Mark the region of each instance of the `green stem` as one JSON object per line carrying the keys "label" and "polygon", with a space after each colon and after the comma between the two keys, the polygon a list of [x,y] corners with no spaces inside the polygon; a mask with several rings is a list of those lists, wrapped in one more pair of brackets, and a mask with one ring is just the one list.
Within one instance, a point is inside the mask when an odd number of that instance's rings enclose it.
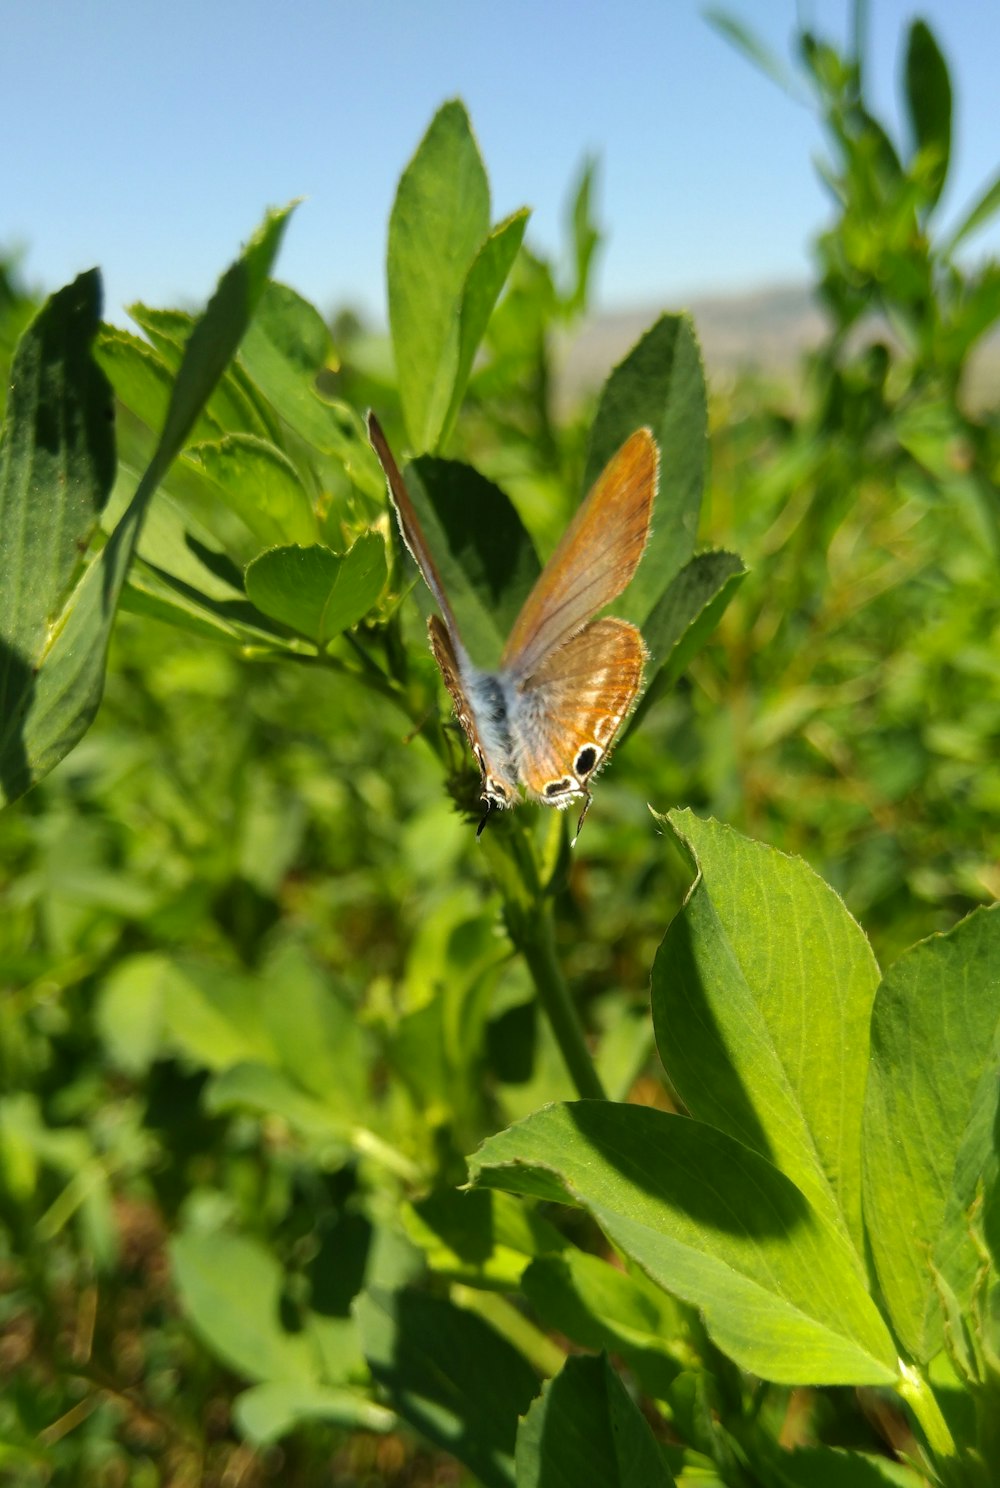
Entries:
{"label": "green stem", "polygon": [[917,1369],[900,1362],[901,1381],[898,1388],[900,1396],[908,1405],[921,1428],[931,1451],[937,1459],[954,1458],[957,1454],[956,1445],[936,1399],[929,1385]]}
{"label": "green stem", "polygon": [[570,1075],[581,1098],[606,1100],[607,1096],[584,1038],[583,1030],[556,956],[552,921],[547,906],[539,904],[529,926],[525,927],[520,946],[542,1004]]}
{"label": "green stem", "polygon": [[523,955],[566,1066],[580,1098],[608,1099],[592,1059],[577,1011],[559,965],[556,953],[550,902],[541,879],[533,840],[519,821],[506,816],[488,828],[481,842],[503,900],[506,925],[516,949]]}
{"label": "green stem", "polygon": [[558,1374],[567,1356],[541,1330],[532,1323],[511,1303],[499,1294],[455,1283],[450,1288],[451,1297],[455,1305],[480,1316],[517,1348],[545,1378]]}

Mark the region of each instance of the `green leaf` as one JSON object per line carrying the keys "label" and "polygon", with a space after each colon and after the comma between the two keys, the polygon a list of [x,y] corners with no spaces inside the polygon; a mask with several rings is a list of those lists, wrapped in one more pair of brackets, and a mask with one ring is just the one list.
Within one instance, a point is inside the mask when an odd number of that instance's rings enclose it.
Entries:
{"label": "green leaf", "polygon": [[383,491],[383,482],[376,458],[368,445],[359,413],[344,402],[324,397],[317,388],[317,374],[333,365],[334,354],[329,332],[318,311],[291,288],[272,281],[266,286],[255,318],[240,346],[238,366],[267,399],[289,427],[318,453],[334,456],[360,490],[377,499]]}
{"label": "green leaf", "polygon": [[323,1102],[328,1109],[356,1122],[369,1104],[370,1071],[373,1057],[368,1031],[359,1020],[356,1009],[340,996],[324,972],[297,944],[286,944],[268,959],[263,975],[265,987],[262,1003],[262,1015],[275,1050],[288,1074],[305,1090]]}
{"label": "green leaf", "polygon": [[313,1421],[324,1421],[348,1431],[389,1432],[399,1424],[394,1413],[366,1398],[360,1391],[296,1381],[283,1380],[256,1385],[240,1393],[233,1403],[233,1414],[240,1432],[256,1446],[262,1446],[278,1441],[301,1425]]}
{"label": "green leaf", "polygon": [[[284,415],[284,409],[309,403],[302,393],[312,387],[319,370],[334,367],[336,360],[330,332],[319,311],[290,286],[271,280],[264,288],[254,322],[241,346],[239,360]],[[294,417],[288,420],[294,426]]]}
{"label": "green leaf", "polygon": [[271,213],[240,259],[230,267],[187,343],[157,447],[135,493],[107,543],[87,569],[51,631],[32,690],[25,685],[26,702],[14,716],[15,729],[3,754],[10,762],[3,785],[7,800],[25,791],[68,753],[92,722],[102,695],[107,648],[118,602],[151,497],[191,431],[207,399],[246,329],[278,248],[288,212]]}
{"label": "green leaf", "polygon": [[195,1062],[211,1070],[220,1070],[245,1060],[275,1062],[275,1052],[260,1017],[260,986],[251,975],[211,963],[179,958],[166,962],[162,984],[164,1036],[173,1047]]}
{"label": "green leaf", "polygon": [[504,492],[467,465],[427,456],[410,463],[406,472],[407,485],[466,646],[474,660],[484,665],[495,665],[521,607],[540,571],[537,554],[514,506]]}
{"label": "green leaf", "polygon": [[642,626],[671,581],[692,555],[696,539],[707,456],[707,409],[705,385],[699,349],[690,317],[665,315],[648,331],[609,376],[602,391],[589,442],[584,487],[588,491],[611,458],[636,428],[650,427],[660,448],[660,473],[651,534],[640,568],[622,599],[616,602],[615,612]]}
{"label": "green leaf", "polygon": [[116,467],[111,387],[91,354],[101,309],[101,278],[95,269],[50,298],[20,339],[10,372],[10,390],[0,449],[0,800],[12,801],[30,785],[33,771],[24,731],[36,695],[36,672],[51,642],[52,632],[112,486]]}
{"label": "green leaf", "polygon": [[817,1447],[780,1453],[780,1464],[776,1464],[782,1488],[925,1488],[929,1479],[901,1463],[879,1456],[825,1447]]}
{"label": "green leaf", "polygon": [[[258,397],[254,396],[235,363],[230,363],[206,402],[205,409],[199,423],[203,421],[215,432],[206,431],[201,437],[216,437],[219,432],[234,430],[270,439],[273,435],[272,422],[267,417]],[[183,361],[184,350],[196,323],[196,316],[177,310],[152,309],[140,303],[134,303],[128,307],[129,313],[150,339],[174,375]],[[158,421],[150,427],[160,427]]]}
{"label": "green leaf", "polygon": [[223,1363],[243,1377],[254,1381],[289,1380],[308,1384],[318,1382],[317,1360],[308,1335],[288,1333],[280,1324],[279,1307],[284,1278],[276,1260],[258,1241],[221,1232],[203,1233],[191,1231],[174,1236],[169,1248],[175,1280],[183,1310],[203,1342]]}
{"label": "green leaf", "polygon": [[487,1488],[513,1488],[516,1419],[525,1413],[539,1385],[534,1373],[518,1351],[478,1317],[440,1299],[410,1289],[393,1292],[372,1289],[359,1298],[355,1308],[370,1369],[387,1392],[394,1409],[429,1440],[463,1461]]}
{"label": "green leaf", "polygon": [[[388,240],[388,289],[389,317],[402,405],[411,448],[418,454],[437,447],[452,400],[460,364],[462,340],[462,310],[469,274],[491,228],[488,180],[464,105],[455,99],[441,106],[400,180],[390,218]],[[506,234],[498,245],[501,253],[510,241]]]}
{"label": "green leaf", "polygon": [[263,544],[270,546],[285,543],[307,545],[318,540],[318,526],[310,499],[295,468],[285,455],[273,445],[251,434],[232,434],[217,442],[199,444],[189,450],[187,457],[197,462],[229,506]]}
{"label": "green leaf", "polygon": [[948,69],[934,36],[925,21],[918,19],[911,26],[908,39],[905,70],[907,104],[911,128],[918,150],[934,152],[934,167],[931,177],[931,205],[938,200],[947,177],[950,155],[952,114],[952,93]]}
{"label": "green leaf", "polygon": [[704,12],[705,19],[715,29],[740,53],[781,88],[797,100],[802,101],[802,90],[794,76],[780,58],[734,16],[718,8],[710,7]]}
{"label": "green leaf", "polygon": [[652,976],[652,1008],[658,1048],[671,1079],[691,1113],[746,1144],[789,1176],[827,1223],[852,1239],[859,1280],[864,1250],[861,1211],[861,1130],[868,1061],[868,1029],[879,973],[867,939],[838,896],[808,865],[688,811],[674,811],[664,818],[699,874],[682,910],[672,922],[657,953]]}
{"label": "green leaf", "polygon": [[[170,403],[174,381],[174,373],[159,351],[137,336],[119,327],[101,326],[95,348],[96,359],[109,379],[120,402],[152,432],[163,426]],[[221,432],[220,427],[203,410],[194,426],[198,438],[215,439]],[[149,452],[144,444],[144,454]]]}
{"label": "green leaf", "polygon": [[264,627],[259,613],[245,601],[213,599],[170,575],[161,572],[141,559],[135,559],[120,602],[123,610],[157,619],[193,634],[237,645],[247,654],[263,655],[272,652],[316,655],[316,649],[309,643]]}
{"label": "green leaf", "polygon": [[362,619],[375,604],[386,582],[387,570],[384,539],[375,530],[362,534],[345,554],[338,554],[323,545],[275,547],[262,554],[247,567],[245,578],[247,594],[260,611],[323,645]]}
{"label": "green leaf", "polygon": [[967,210],[953,230],[943,251],[947,255],[952,255],[960,244],[993,216],[1000,207],[1000,171]]}
{"label": "green leaf", "polygon": [[935,936],[911,948],[891,967],[878,991],[872,1022],[872,1051],[864,1123],[865,1216],[879,1280],[896,1331],[915,1360],[926,1361],[940,1350],[944,1335],[939,1278],[967,1309],[982,1256],[973,1238],[979,1208],[989,1211],[997,1199],[997,1161],[993,1146],[998,1094],[998,1034],[1000,1030],[1000,906],[977,910],[946,935]]}
{"label": "green leaf", "polygon": [[647,1423],[605,1355],[569,1358],[557,1378],[547,1382],[518,1429],[516,1456],[517,1488],[668,1488],[674,1482]]}
{"label": "green leaf", "polygon": [[489,234],[475,258],[469,271],[461,301],[458,363],[450,402],[437,443],[444,443],[453,426],[463,399],[475,356],[498,298],[507,278],[523,239],[529,209],[521,209],[503,221]]}
{"label": "green leaf", "polygon": [[644,692],[639,706],[628,721],[627,728],[636,727],[653,703],[675,684],[715,630],[735,591],[746,575],[745,566],[737,554],[716,550],[694,556],[673,578],[641,629],[650,654],[646,672]]}
{"label": "green leaf", "polygon": [[169,960],[159,953],[149,952],[126,957],[118,962],[108,975],[100,989],[95,1011],[95,1023],[113,1064],[134,1077],[146,1072],[159,1051],[163,1025],[163,990],[165,978],[169,975]]}
{"label": "green leaf", "polygon": [[583,1101],[550,1106],[485,1142],[469,1163],[471,1181],[586,1208],[611,1241],[659,1286],[702,1310],[710,1335],[742,1368],[780,1383],[892,1383],[897,1379],[893,1344],[865,1288],[854,1253],[842,1234],[822,1222],[790,1179],[756,1153],[724,1133],[695,1120],[637,1106]]}
{"label": "green leaf", "polygon": [[643,626],[643,634],[651,654],[652,667],[665,686],[673,685],[715,629],[736,589],[747,573],[740,555],[720,550],[697,554],[676,574]]}
{"label": "green leaf", "polygon": [[601,234],[594,221],[592,210],[592,199],[597,162],[591,157],[584,161],[578,184],[573,194],[570,221],[574,261],[574,281],[564,301],[564,313],[571,316],[580,314],[586,309],[594,257],[601,240]]}
{"label": "green leaf", "polygon": [[269,1064],[247,1061],[228,1065],[205,1087],[205,1109],[214,1114],[245,1108],[261,1116],[278,1115],[307,1138],[347,1143],[350,1135],[349,1124],[314,1097],[303,1092],[285,1073]]}
{"label": "green leaf", "polygon": [[675,1376],[693,1361],[681,1308],[671,1296],[651,1283],[643,1273],[626,1271],[598,1257],[566,1245],[560,1254],[543,1255],[530,1262],[521,1279],[521,1290],[546,1328],[573,1340],[577,1344],[596,1351],[605,1349],[626,1360],[647,1393],[665,1399]]}
{"label": "green leaf", "polygon": [[409,1238],[426,1253],[429,1267],[437,1273],[467,1284],[513,1290],[532,1258],[564,1248],[566,1242],[558,1230],[522,1201],[498,1191],[470,1191],[440,1190],[403,1210],[403,1225]]}

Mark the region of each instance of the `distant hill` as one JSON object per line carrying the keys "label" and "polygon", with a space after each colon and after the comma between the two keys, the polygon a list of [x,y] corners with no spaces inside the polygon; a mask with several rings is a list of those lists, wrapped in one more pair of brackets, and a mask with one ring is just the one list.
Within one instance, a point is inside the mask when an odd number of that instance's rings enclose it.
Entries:
{"label": "distant hill", "polygon": [[[571,405],[580,395],[599,386],[607,374],[663,309],[689,311],[694,319],[710,384],[724,381],[747,369],[754,369],[779,379],[793,376],[803,353],[820,341],[824,333],[824,318],[807,287],[782,285],[739,294],[698,297],[658,307],[597,315],[567,341],[559,358],[559,398]],[[977,405],[1000,403],[1000,334],[993,334],[977,352],[970,379],[970,400]]]}

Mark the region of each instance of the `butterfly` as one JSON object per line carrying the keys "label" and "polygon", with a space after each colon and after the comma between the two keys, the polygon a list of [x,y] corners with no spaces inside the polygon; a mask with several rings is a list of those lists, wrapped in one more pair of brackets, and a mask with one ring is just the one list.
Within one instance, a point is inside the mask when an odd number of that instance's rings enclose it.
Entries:
{"label": "butterfly", "polygon": [[564,809],[573,801],[584,801],[574,843],[591,804],[590,781],[609,756],[611,746],[639,691],[647,651],[638,628],[622,619],[592,617],[623,592],[635,572],[647,543],[658,478],[658,450],[650,430],[641,427],[614,454],[577,512],[516,617],[496,672],[481,671],[470,659],[408,491],[376,417],[368,413],[368,436],[383,468],[404,543],[414,559],[440,611],[427,622],[432,651],[481,774],[481,796],[485,809],[476,834],[480,835],[492,811],[518,804],[521,786],[534,801]]}

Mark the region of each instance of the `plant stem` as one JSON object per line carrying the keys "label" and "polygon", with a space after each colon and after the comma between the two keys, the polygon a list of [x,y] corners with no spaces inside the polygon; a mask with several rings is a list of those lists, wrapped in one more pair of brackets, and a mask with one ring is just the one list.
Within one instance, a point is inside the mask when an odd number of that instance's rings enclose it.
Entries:
{"label": "plant stem", "polygon": [[898,1392],[911,1410],[919,1425],[934,1456],[940,1460],[954,1458],[957,1453],[956,1445],[936,1399],[928,1383],[916,1369],[900,1362],[901,1381]]}
{"label": "plant stem", "polygon": [[607,1096],[585,1040],[583,1030],[556,956],[551,911],[543,900],[534,905],[534,913],[524,923],[518,945],[524,957],[568,1071],[581,1098],[606,1100]]}
{"label": "plant stem", "polygon": [[494,823],[494,830],[485,832],[481,845],[503,899],[505,920],[513,944],[525,960],[568,1071],[580,1098],[608,1099],[593,1062],[576,1009],[558,963],[549,898],[543,885],[533,839],[520,822],[507,819]]}

